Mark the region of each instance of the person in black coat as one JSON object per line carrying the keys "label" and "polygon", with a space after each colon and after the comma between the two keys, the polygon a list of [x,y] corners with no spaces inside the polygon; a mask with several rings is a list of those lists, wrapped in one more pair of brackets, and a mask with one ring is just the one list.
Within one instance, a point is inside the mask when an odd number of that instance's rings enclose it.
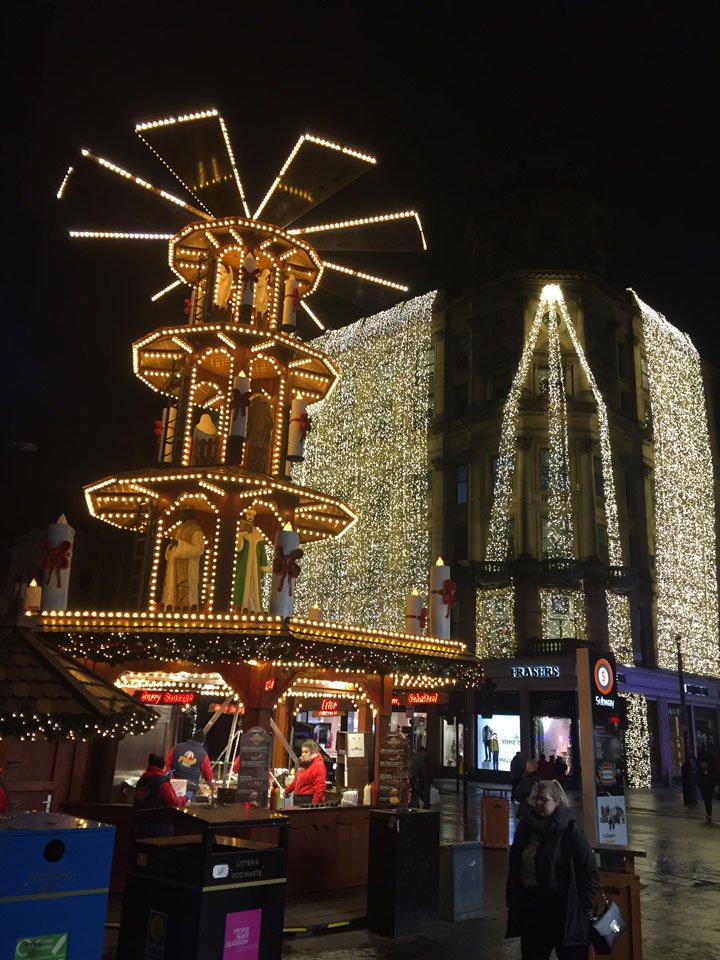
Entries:
{"label": "person in black coat", "polygon": [[506,938],[521,937],[521,960],[548,960],[554,947],[558,960],[587,960],[594,895],[599,886],[599,876],[593,852],[583,832],[571,815],[563,788],[554,781],[537,781],[531,793],[532,815],[520,819],[510,852],[506,894],[508,913]]}
{"label": "person in black coat", "polygon": [[526,764],[526,759],[521,751],[517,751],[511,761],[510,768],[511,792],[511,798],[514,803],[516,800],[516,790],[525,770]]}
{"label": "person in black coat", "polygon": [[540,778],[538,770],[538,762],[533,759],[526,760],[525,772],[515,788],[514,799],[519,804],[516,816],[519,818],[532,814],[532,808],[529,802],[529,798],[534,787]]}
{"label": "person in black coat", "polygon": [[717,783],[717,779],[714,764],[706,757],[701,760],[696,773],[696,780],[697,786],[703,798],[706,811],[706,818],[708,822],[712,822],[712,806],[714,789]]}

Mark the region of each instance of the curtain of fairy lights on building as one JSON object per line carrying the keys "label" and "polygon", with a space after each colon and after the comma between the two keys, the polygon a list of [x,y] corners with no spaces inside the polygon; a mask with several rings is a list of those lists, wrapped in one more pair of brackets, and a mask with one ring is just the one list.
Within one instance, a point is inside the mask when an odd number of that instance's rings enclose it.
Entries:
{"label": "curtain of fairy lights on building", "polygon": [[645,696],[639,693],[631,692],[620,692],[619,696],[627,700],[628,724],[627,729],[624,734],[624,738],[628,783],[629,787],[642,789],[651,787],[651,771],[649,741],[650,734],[649,730],[647,701]]}
{"label": "curtain of fairy lights on building", "polygon": [[[533,359],[544,322],[548,332],[549,391],[548,432],[550,453],[548,539],[550,557],[574,557],[568,442],[567,410],[560,331],[563,322],[595,399],[604,487],[609,559],[611,565],[622,566],[622,548],[619,529],[607,409],[584,353],[559,286],[550,284],[543,287],[538,304],[503,411],[496,490],[491,510],[489,535],[486,550],[486,562],[504,562],[509,556],[517,429],[523,390],[527,387]],[[492,604],[491,591],[479,589],[476,600],[477,648],[483,656],[507,656],[516,652],[512,602],[507,602],[497,608]],[[611,647],[621,663],[633,663],[629,604],[626,598],[607,591],[606,595]],[[578,612],[585,609],[581,589],[575,592]],[[549,619],[543,615],[543,627],[547,627]],[[584,613],[577,623],[584,623]]]}
{"label": "curtain of fairy lights on building", "polygon": [[635,295],[642,315],[644,347],[647,357],[654,440],[654,462],[657,604],[657,641],[659,666],[666,669],[677,669],[676,637],[680,636],[685,669],[693,673],[720,676],[714,482],[704,387],[699,354],[689,338]]}
{"label": "curtain of fairy lights on building", "polygon": [[426,597],[430,558],[428,432],[430,424],[431,338],[431,312],[436,293],[431,292],[316,339],[312,344],[329,355],[341,371],[341,379],[332,395],[309,408],[313,423],[305,447],[305,461],[293,470],[293,481],[344,499],[359,515],[359,522],[338,540],[305,544],[301,575],[297,581],[296,611],[301,614],[317,602],[325,619],[361,623],[374,628],[404,630],[405,596],[414,588]]}

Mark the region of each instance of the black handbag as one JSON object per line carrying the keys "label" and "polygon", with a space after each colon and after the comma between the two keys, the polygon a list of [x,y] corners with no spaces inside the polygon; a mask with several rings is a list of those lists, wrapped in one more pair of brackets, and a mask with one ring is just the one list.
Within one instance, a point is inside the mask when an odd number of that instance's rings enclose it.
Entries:
{"label": "black handbag", "polygon": [[623,933],[627,930],[627,926],[616,903],[607,899],[605,893],[601,890],[604,903],[599,912],[592,917],[591,924],[591,940],[593,948],[596,954],[603,955],[611,954],[617,942]]}

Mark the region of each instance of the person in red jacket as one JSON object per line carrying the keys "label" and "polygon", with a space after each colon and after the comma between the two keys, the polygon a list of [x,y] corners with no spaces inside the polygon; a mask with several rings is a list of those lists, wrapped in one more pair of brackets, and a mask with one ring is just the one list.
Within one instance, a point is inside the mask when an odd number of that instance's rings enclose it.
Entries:
{"label": "person in red jacket", "polygon": [[137,782],[133,805],[135,809],[154,809],[162,807],[182,807],[187,801],[187,796],[179,798],[163,769],[163,759],[160,755],[151,753],[148,757],[148,767]]}
{"label": "person in red jacket", "polygon": [[285,797],[294,792],[294,806],[308,806],[312,803],[322,802],[325,798],[326,772],[325,765],[318,744],[312,740],[306,740],[302,743],[298,774],[285,788]]}

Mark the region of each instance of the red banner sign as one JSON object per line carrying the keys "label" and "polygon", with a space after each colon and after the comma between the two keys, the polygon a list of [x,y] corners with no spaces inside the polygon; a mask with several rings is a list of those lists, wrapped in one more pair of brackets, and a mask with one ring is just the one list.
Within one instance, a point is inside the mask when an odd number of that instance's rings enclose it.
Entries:
{"label": "red banner sign", "polygon": [[245,705],[231,704],[227,705],[223,708],[223,704],[219,703],[212,703],[209,708],[213,712],[217,712],[222,709],[225,714],[233,714],[238,713],[241,715],[245,714]]}

